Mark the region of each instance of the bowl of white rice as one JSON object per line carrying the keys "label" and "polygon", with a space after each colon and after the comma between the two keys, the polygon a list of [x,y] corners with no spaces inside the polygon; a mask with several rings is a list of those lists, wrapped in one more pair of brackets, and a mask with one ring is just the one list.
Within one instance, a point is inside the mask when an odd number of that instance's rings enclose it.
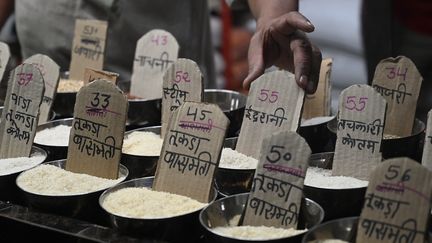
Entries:
{"label": "bowl of white rice", "polygon": [[69,139],[70,132],[73,120],[73,118],[66,118],[64,119],[54,120],[38,126],[36,130],[36,134],[34,140],[35,145],[42,148],[46,150],[48,155],[47,161],[51,161],[63,159],[67,159],[67,154]]}
{"label": "bowl of white rice", "polygon": [[209,205],[200,212],[200,222],[205,231],[204,238],[206,242],[238,243],[247,242],[267,242],[276,243],[280,242],[291,243],[299,243],[307,230],[321,223],[324,217],[324,212],[320,205],[309,199],[302,200],[299,216],[298,226],[297,229],[284,229],[272,227],[258,226],[238,226],[241,215],[243,212],[248,199],[249,193],[243,193],[219,199]]}
{"label": "bowl of white rice", "polygon": [[22,198],[20,197],[19,190],[16,185],[15,181],[17,177],[21,172],[32,168],[42,163],[46,160],[47,156],[46,151],[40,148],[33,146],[32,148],[30,157],[20,157],[16,158],[0,159],[0,200],[5,201],[10,201],[14,203],[22,204]]}
{"label": "bowl of white rice", "polygon": [[[154,240],[160,240],[172,242],[198,242],[202,233],[199,224],[199,213],[208,203],[199,202],[191,198],[180,195],[152,190],[154,177],[147,177],[129,180],[107,190],[100,196],[99,203],[106,213],[110,218],[111,226],[121,232],[121,233],[137,237],[143,237]],[[214,201],[217,195],[216,189],[211,198],[210,203]]]}
{"label": "bowl of white rice", "polygon": [[124,166],[120,164],[117,179],[109,179],[92,176],[87,174],[75,173],[65,170],[66,160],[58,160],[44,163],[20,174],[16,179],[16,184],[21,191],[27,205],[31,208],[46,212],[65,216],[102,224],[107,224],[102,218],[103,212],[98,203],[98,199],[104,190],[120,183],[125,180],[128,174],[128,169]]}
{"label": "bowl of white rice", "polygon": [[223,196],[227,196],[247,192],[249,192],[252,186],[253,179],[258,162],[257,160],[253,158],[240,153],[235,150],[236,145],[237,141],[237,137],[232,138],[225,138],[224,145],[222,151],[218,169],[215,175],[216,185],[220,195]]}
{"label": "bowl of white rice", "polygon": [[160,125],[151,127],[140,128],[126,132],[124,137],[121,162],[128,168],[129,172],[128,180],[130,179],[153,176],[156,170],[157,164],[162,148],[163,140],[160,136],[161,129]]}
{"label": "bowl of white rice", "polygon": [[332,167],[334,152],[328,152],[326,153],[322,153],[312,154],[309,161],[309,165],[304,182],[304,192],[305,196],[319,203],[324,209],[326,213],[325,217],[325,221],[344,217],[359,216],[362,208],[366,191],[368,185],[368,181],[360,180],[354,177],[342,176],[333,176],[331,171]]}

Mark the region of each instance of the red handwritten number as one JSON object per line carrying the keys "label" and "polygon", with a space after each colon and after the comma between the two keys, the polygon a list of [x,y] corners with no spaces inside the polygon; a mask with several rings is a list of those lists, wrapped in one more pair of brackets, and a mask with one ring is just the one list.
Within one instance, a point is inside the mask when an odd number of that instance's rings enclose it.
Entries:
{"label": "red handwritten number", "polygon": [[153,35],[151,38],[151,42],[152,42],[157,45],[163,45],[163,46],[167,44],[168,40],[167,39],[167,35]]}
{"label": "red handwritten number", "polygon": [[346,109],[351,110],[363,111],[364,110],[366,106],[366,102],[368,98],[366,97],[360,97],[358,100],[358,102],[356,102],[356,96],[348,96],[344,106]]}
{"label": "red handwritten number", "polygon": [[187,82],[191,82],[191,80],[190,80],[188,72],[180,71],[176,71],[175,79],[174,82],[179,83],[183,80],[183,81]]}
{"label": "red handwritten number", "polygon": [[268,100],[271,103],[275,103],[278,99],[279,92],[277,91],[271,91],[267,89],[261,89],[258,99],[263,102]]}
{"label": "red handwritten number", "polygon": [[384,69],[388,70],[387,77],[389,79],[393,79],[397,77],[403,77],[403,81],[407,80],[406,79],[406,75],[408,70],[408,68],[399,68],[391,67],[387,67]]}
{"label": "red handwritten number", "polygon": [[18,84],[22,86],[27,86],[32,80],[33,74],[31,73],[19,73],[17,74],[18,78]]}

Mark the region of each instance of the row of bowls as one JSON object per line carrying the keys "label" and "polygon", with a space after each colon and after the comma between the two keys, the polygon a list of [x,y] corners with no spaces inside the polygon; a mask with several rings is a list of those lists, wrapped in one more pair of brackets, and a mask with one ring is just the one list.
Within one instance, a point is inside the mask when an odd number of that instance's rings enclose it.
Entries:
{"label": "row of bowls", "polygon": [[[188,214],[165,219],[149,220],[127,218],[104,211],[100,205],[106,195],[124,187],[151,187],[153,178],[147,178],[139,178],[123,182],[103,192],[103,190],[86,194],[59,197],[39,195],[19,189],[19,194],[23,196],[24,204],[36,209],[52,213],[81,219],[105,225],[109,222],[115,228],[129,235],[139,237],[148,237],[156,239],[187,241],[195,240],[200,241],[205,239],[206,242],[244,242],[213,233],[212,228],[218,226],[227,226],[234,216],[242,213],[247,197],[247,193],[233,195],[225,197],[213,202],[205,209]],[[300,224],[300,228],[304,227],[311,229],[304,239],[319,239],[336,233],[314,233],[314,237],[310,236],[313,232],[326,230],[319,228],[325,226],[316,226],[322,222],[325,211],[326,220],[354,215],[359,215],[363,202],[364,193],[367,188],[343,189],[330,189],[316,188],[305,186],[304,193],[307,198],[303,203]],[[326,168],[331,167],[332,157],[331,153],[313,154],[309,165]],[[300,242],[303,234],[286,239],[278,239],[273,242]],[[59,167],[64,167],[65,160],[46,162]],[[121,166],[120,174],[126,177],[129,172],[125,166]],[[329,238],[347,240],[338,233]],[[34,147],[32,151],[44,154],[43,150]],[[340,223],[336,223],[332,226],[337,228]],[[12,176],[7,176],[10,182]],[[189,232],[187,235],[181,232]],[[13,185],[17,186],[14,180]],[[1,178],[3,183],[5,178]]]}

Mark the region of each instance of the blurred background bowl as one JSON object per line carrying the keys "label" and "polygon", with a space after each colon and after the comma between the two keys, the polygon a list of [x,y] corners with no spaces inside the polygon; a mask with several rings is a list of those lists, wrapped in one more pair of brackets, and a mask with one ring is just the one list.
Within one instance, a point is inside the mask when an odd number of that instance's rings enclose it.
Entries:
{"label": "blurred background bowl", "polygon": [[[248,192],[250,192],[252,185],[253,178],[255,173],[255,169],[239,169],[223,168],[219,167],[216,172],[215,177],[215,183],[218,190],[220,196],[225,197],[231,195]],[[230,148],[235,150],[236,145],[238,137],[233,137],[231,138],[226,138],[224,142],[224,148]]]}
{"label": "blurred background bowl", "polygon": [[[129,170],[129,174],[128,179],[131,179],[144,177],[153,176],[155,173],[159,156],[144,156],[129,154],[122,151],[122,155],[121,158],[122,164],[126,166]],[[161,131],[161,126],[154,126],[148,127],[140,128],[125,132],[125,140],[128,135],[135,131],[146,132],[152,132],[159,135]]]}
{"label": "blurred background bowl", "polygon": [[[26,205],[33,209],[54,214],[75,218],[103,225],[107,225],[107,220],[102,209],[100,207],[98,203],[99,196],[108,188],[103,188],[92,192],[69,195],[43,195],[30,192],[22,188],[15,182],[23,195]],[[128,175],[128,171],[126,167],[120,164],[118,176],[125,179],[120,181],[124,181]],[[56,161],[46,162],[45,164],[53,165],[64,169],[66,164],[66,160],[58,160]],[[21,174],[17,177],[16,181],[18,181]]]}
{"label": "blurred background bowl", "polygon": [[[35,144],[37,146],[42,148],[47,151],[48,156],[46,161],[52,161],[56,160],[65,159],[67,158],[67,154],[68,146],[58,145],[54,145],[45,143],[45,144],[39,141],[37,143],[35,139],[34,145]],[[48,122],[38,126],[36,130],[36,133],[43,131],[43,130],[53,128],[60,125],[65,125],[70,127],[72,126],[73,118],[66,118],[64,119],[60,119]]]}
{"label": "blurred background bowl", "polygon": [[350,217],[346,218],[343,218],[332,220],[316,226],[310,229],[304,236],[302,242],[305,243],[317,243],[323,241],[327,239],[336,239],[351,242],[355,241],[357,229],[358,217]]}
{"label": "blurred background bowl", "polygon": [[227,137],[234,137],[239,135],[239,133],[243,119],[244,111],[246,103],[247,97],[239,92],[229,90],[219,89],[205,89],[204,92],[203,102],[217,104],[228,118],[230,121]]}
{"label": "blurred background bowl", "polygon": [[[23,200],[19,192],[19,190],[15,182],[17,177],[22,171],[21,171],[10,174],[0,176],[0,199],[1,201],[10,202],[18,204],[23,205]],[[45,162],[47,158],[47,153],[44,149],[34,146],[33,146],[31,151],[31,155],[38,154],[42,154],[43,158],[44,159],[39,162],[41,163]]]}
{"label": "blurred background bowl", "polygon": [[[219,235],[213,232],[213,228],[221,226],[233,226],[238,224],[239,217],[243,212],[248,199],[249,193],[240,194],[229,196],[215,201],[202,210],[199,217],[201,225],[206,231],[204,238],[205,238],[205,242],[221,242],[225,243],[244,242],[262,242],[264,241],[244,240],[234,239]],[[324,211],[319,204],[309,199],[303,200],[300,210],[299,217],[298,229],[302,229],[306,228],[309,229],[321,223],[324,217]],[[300,242],[304,234],[304,233],[291,237],[271,240],[267,240],[264,242],[270,242],[274,243],[279,242],[291,243],[296,243]]]}
{"label": "blurred background bowl", "polygon": [[[327,117],[318,117],[306,120],[304,124],[302,123],[299,128],[298,133],[305,139],[312,151],[312,153],[317,153],[334,151],[334,147],[336,138],[336,134],[331,132],[327,127],[327,123],[335,117],[329,116]],[[314,120],[312,123],[308,122]]]}
{"label": "blurred background bowl", "polygon": [[[416,118],[414,122],[412,131],[412,135],[406,137],[390,138],[384,138],[381,145],[381,149],[383,160],[398,157],[408,157],[412,159],[420,162],[422,157],[422,153],[425,134],[425,124],[420,120]],[[328,128],[332,133],[337,134],[337,117],[328,123]]]}
{"label": "blurred background bowl", "polygon": [[[325,216],[324,221],[326,221],[338,218],[354,216],[359,216],[362,208],[367,187],[350,188],[342,189],[337,189],[323,188],[311,186],[305,183],[303,191],[306,197],[311,199],[321,205],[325,212]],[[322,153],[312,154],[309,163],[309,167],[316,167],[326,169],[332,169],[333,158],[334,154],[333,152]]]}
{"label": "blurred background bowl", "polygon": [[[201,242],[200,238],[203,232],[199,224],[199,213],[201,209],[181,215],[165,218],[148,219],[124,217],[112,213],[104,209],[110,218],[111,226],[123,234],[125,234],[137,237],[142,237],[157,240],[180,242]],[[99,203],[103,209],[103,202],[109,194],[124,188],[135,187],[143,187],[152,188],[154,177],[147,177],[145,178],[138,178],[121,183],[105,191],[99,198]],[[214,201],[217,195],[216,189],[214,190],[212,199],[210,203]]]}

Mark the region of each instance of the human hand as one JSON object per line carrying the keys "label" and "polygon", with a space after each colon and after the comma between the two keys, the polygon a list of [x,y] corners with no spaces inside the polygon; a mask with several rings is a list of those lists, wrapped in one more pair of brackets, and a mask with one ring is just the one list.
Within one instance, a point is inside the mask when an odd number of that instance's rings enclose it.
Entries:
{"label": "human hand", "polygon": [[258,19],[257,24],[257,29],[250,42],[248,55],[249,67],[249,73],[242,85],[248,89],[253,81],[264,73],[265,68],[275,65],[280,68],[294,72],[296,81],[307,93],[314,93],[317,87],[319,75],[320,66],[322,58],[320,50],[312,45],[304,32],[310,32],[314,31],[314,26],[302,15],[296,11],[292,11],[273,19]]}

